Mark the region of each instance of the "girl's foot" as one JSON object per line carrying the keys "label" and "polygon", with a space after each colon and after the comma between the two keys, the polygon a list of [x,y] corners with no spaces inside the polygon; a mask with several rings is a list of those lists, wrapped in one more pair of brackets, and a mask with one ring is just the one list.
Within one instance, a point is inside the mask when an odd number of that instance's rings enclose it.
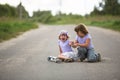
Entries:
{"label": "girl's foot", "polygon": [[71,58],[68,58],[63,61],[65,62],[71,62],[75,61]]}
{"label": "girl's foot", "polygon": [[61,59],[57,58],[55,60],[56,63],[61,63],[63,61]]}
{"label": "girl's foot", "polygon": [[98,54],[98,62],[102,61],[101,60],[101,56],[99,52]]}
{"label": "girl's foot", "polygon": [[81,60],[79,59],[77,59],[77,62],[81,62]]}

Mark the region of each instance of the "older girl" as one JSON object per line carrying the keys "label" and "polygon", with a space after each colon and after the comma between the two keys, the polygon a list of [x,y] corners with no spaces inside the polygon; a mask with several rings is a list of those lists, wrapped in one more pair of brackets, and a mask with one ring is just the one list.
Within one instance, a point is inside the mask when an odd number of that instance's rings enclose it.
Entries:
{"label": "older girl", "polygon": [[99,53],[97,53],[99,54],[95,53],[93,44],[92,43],[92,38],[87,29],[85,25],[83,24],[81,24],[77,26],[76,25],[75,29],[74,29],[77,35],[75,40],[74,47],[79,47],[77,48],[78,52],[78,57],[79,57],[81,61],[85,60],[86,57],[89,62],[94,62],[102,60],[101,59],[101,57]]}

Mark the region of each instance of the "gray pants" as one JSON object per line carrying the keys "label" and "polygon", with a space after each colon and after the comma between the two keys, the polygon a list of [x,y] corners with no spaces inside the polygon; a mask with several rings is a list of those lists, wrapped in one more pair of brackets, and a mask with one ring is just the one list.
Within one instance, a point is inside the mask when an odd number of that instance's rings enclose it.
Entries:
{"label": "gray pants", "polygon": [[82,48],[84,47],[79,47],[77,48],[78,52],[78,57],[82,60],[84,60],[86,57],[89,62],[94,62],[98,61],[98,56],[95,52],[93,48],[92,49]]}

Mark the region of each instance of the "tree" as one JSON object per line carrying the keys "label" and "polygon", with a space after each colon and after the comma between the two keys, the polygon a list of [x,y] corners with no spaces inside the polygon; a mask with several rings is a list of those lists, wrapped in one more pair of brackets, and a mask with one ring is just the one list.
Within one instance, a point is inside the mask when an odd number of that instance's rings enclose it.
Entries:
{"label": "tree", "polygon": [[97,7],[94,7],[94,11],[90,13],[92,14],[90,15],[100,15],[101,14],[99,10],[98,11]]}
{"label": "tree", "polygon": [[21,2],[20,3],[17,7],[16,10],[17,14],[17,18],[18,17],[22,19],[23,18],[27,18],[29,16],[27,11],[25,9]]}
{"label": "tree", "polygon": [[105,6],[104,4],[103,10],[105,13],[106,14],[116,15],[120,15],[120,3],[119,5],[118,0],[104,0],[105,2]]}
{"label": "tree", "polygon": [[29,16],[27,11],[25,9],[21,4],[21,2],[17,7],[17,8],[9,5],[7,4],[4,5],[0,4],[0,17],[19,17],[20,11],[19,13],[20,9],[20,5],[21,6],[22,12],[22,17],[24,18]]}
{"label": "tree", "polygon": [[37,10],[39,11],[34,11],[33,14],[33,18],[39,19],[37,20],[40,22],[47,23],[50,19],[52,16],[51,11],[43,11]]}
{"label": "tree", "polygon": [[[104,1],[100,3],[99,6],[98,8],[96,7],[94,9],[91,13],[91,15],[120,15],[120,3],[119,5],[118,0],[102,0]],[[103,9],[101,10],[97,9],[99,8],[100,7]],[[106,4],[103,4],[104,3]]]}
{"label": "tree", "polygon": [[8,4],[2,5],[0,3],[0,17],[4,16],[5,17],[14,17],[16,15],[16,11],[14,10],[16,10],[15,7],[9,6]]}

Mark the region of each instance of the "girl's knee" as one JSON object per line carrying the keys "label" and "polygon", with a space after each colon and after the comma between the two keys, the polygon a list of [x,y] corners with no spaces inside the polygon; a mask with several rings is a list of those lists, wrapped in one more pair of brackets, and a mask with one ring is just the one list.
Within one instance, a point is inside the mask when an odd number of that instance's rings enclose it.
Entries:
{"label": "girl's knee", "polygon": [[87,49],[82,47],[79,47],[77,48],[78,52],[85,53],[87,53]]}
{"label": "girl's knee", "polygon": [[61,54],[59,54],[58,57],[59,59],[61,56]]}
{"label": "girl's knee", "polygon": [[79,47],[76,49],[81,50],[85,50],[87,49],[83,47]]}

